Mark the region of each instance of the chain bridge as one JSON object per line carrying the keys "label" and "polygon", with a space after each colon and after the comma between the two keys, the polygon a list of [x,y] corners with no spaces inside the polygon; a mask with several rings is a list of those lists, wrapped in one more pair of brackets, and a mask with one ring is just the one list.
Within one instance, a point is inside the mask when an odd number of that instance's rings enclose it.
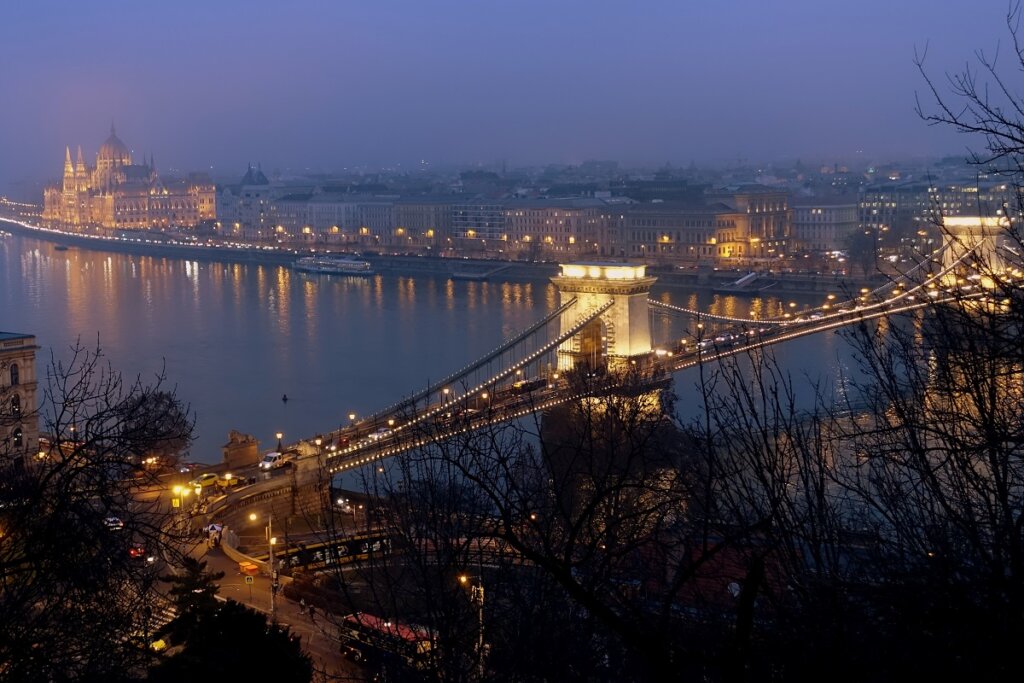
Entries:
{"label": "chain bridge", "polygon": [[[950,302],[991,297],[996,280],[1017,282],[1023,275],[1017,252],[1006,243],[1006,219],[948,218],[943,245],[907,272],[872,291],[862,290],[841,301],[834,296],[818,307],[757,319],[745,319],[713,314],[652,300],[649,292],[656,281],[642,264],[611,262],[566,263],[552,280],[561,295],[558,308],[463,368],[373,414],[290,446],[303,454],[300,470],[332,475],[368,465],[431,443],[498,423],[511,421],[571,401],[617,391],[626,381],[659,385],[675,372],[794,339],[892,315],[908,313]],[[653,315],[675,317],[685,322],[686,331],[671,339],[654,340],[651,321]],[[987,265],[979,272],[978,261]]]}

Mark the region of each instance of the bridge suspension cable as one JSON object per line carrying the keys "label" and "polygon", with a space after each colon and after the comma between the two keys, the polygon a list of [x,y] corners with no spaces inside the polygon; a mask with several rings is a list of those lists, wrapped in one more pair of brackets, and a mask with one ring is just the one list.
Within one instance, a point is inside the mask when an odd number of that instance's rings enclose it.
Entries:
{"label": "bridge suspension cable", "polygon": [[[738,344],[721,350],[714,348],[707,352],[671,361],[671,372],[677,372],[704,363],[718,360],[744,352],[780,343],[801,337],[837,329],[852,324],[876,319],[896,314],[908,313],[930,307],[937,304],[954,302],[958,297],[950,295],[940,298],[904,303],[897,307],[891,306],[892,300],[885,304],[873,306],[871,310],[861,308],[854,312],[846,312],[818,320],[812,325],[804,325],[794,328],[776,328],[777,332],[758,337],[750,343]],[[985,295],[979,293],[965,295],[965,299],[976,299]]]}
{"label": "bridge suspension cable", "polygon": [[[612,300],[582,314],[568,330],[522,359],[477,385],[467,388],[458,400],[464,400],[494,386],[499,382],[549,353],[581,331],[590,323],[612,307],[616,303]],[[451,408],[456,399],[442,403],[413,416],[407,416],[406,420],[392,430],[392,434],[398,434],[431,418]],[[349,459],[369,449],[380,448],[376,443],[361,447],[357,444],[344,450],[327,454],[328,459],[339,457]],[[379,454],[366,456],[357,462],[361,464],[392,454],[389,450],[383,449]],[[329,469],[333,473],[352,465],[342,464]]]}
{"label": "bridge suspension cable", "polygon": [[715,321],[720,321],[744,324],[772,324],[774,325],[783,324],[787,321],[776,319],[767,319],[739,318],[712,314],[669,304],[651,299],[648,299],[648,304],[660,309],[673,313],[692,316],[697,318]]}
{"label": "bridge suspension cable", "polygon": [[449,375],[443,379],[430,385],[425,389],[369,416],[366,420],[374,420],[406,409],[433,395],[445,387],[453,384],[491,362],[498,357],[531,336],[557,318],[576,304],[578,298],[574,297],[540,320],[513,337],[505,341],[491,352]]}

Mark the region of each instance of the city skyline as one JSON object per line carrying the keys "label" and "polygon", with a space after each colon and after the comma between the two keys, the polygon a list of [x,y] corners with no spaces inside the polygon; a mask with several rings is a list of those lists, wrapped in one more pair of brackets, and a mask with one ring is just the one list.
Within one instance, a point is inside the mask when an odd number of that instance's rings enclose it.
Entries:
{"label": "city skyline", "polygon": [[510,166],[610,158],[632,165],[861,158],[867,162],[958,153],[966,143],[949,130],[929,128],[913,113],[914,94],[926,86],[913,64],[914,50],[928,49],[927,66],[935,78],[961,67],[977,48],[991,51],[1005,34],[1005,3],[988,0],[937,12],[933,3],[910,2],[893,9],[871,1],[832,9],[807,2],[765,3],[733,2],[730,10],[652,2],[626,13],[612,4],[567,2],[554,9],[537,3],[497,4],[484,9],[453,2],[421,4],[394,2],[365,7],[315,3],[280,8],[273,3],[224,3],[212,8],[185,1],[159,10],[107,2],[100,9],[44,3],[12,8],[0,34],[3,88],[18,95],[2,113],[0,191],[52,180],[67,145],[97,146],[112,119],[125,139],[144,146],[134,153],[154,154],[161,170],[237,176],[249,161],[301,171],[336,171],[345,168],[508,162]]}

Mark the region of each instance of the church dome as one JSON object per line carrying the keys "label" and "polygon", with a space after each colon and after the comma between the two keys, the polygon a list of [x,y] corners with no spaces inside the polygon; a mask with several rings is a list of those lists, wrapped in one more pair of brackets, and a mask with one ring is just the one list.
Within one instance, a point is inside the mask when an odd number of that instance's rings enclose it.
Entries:
{"label": "church dome", "polygon": [[110,135],[104,143],[100,147],[98,155],[98,160],[122,161],[124,163],[130,163],[130,151],[127,147],[116,135],[113,125],[112,124]]}

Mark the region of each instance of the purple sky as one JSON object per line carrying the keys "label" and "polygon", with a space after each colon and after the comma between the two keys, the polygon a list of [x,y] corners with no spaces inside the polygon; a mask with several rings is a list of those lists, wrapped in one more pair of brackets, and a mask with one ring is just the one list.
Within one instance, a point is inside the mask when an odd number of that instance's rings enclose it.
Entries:
{"label": "purple sky", "polygon": [[858,149],[871,161],[962,151],[967,139],[925,125],[913,114],[913,96],[923,85],[913,63],[914,47],[930,44],[929,62],[936,74],[963,65],[974,49],[1006,44],[1006,0],[704,0],[516,0],[229,1],[187,0],[141,2],[33,0],[5,3],[0,33],[0,192],[60,174],[64,144],[80,144],[91,159],[114,119],[121,138],[138,152],[154,153],[160,170],[213,168],[215,175],[241,175],[247,161],[262,161],[264,168],[329,169],[355,166],[507,160],[510,165],[612,158],[628,164],[851,158]]}

